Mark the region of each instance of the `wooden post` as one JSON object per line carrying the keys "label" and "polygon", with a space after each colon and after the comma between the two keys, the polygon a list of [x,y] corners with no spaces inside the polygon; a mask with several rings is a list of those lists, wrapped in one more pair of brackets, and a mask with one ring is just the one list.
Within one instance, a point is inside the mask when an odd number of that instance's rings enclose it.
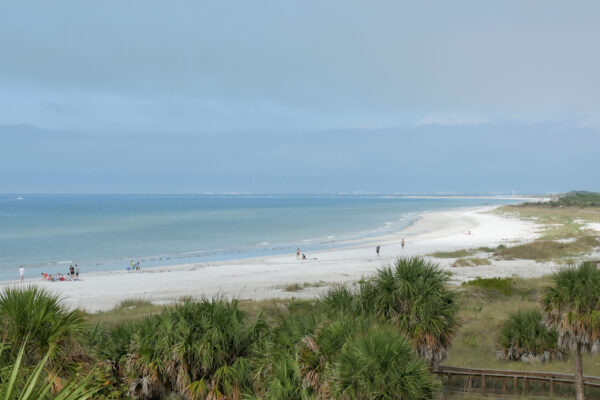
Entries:
{"label": "wooden post", "polygon": [[554,396],[554,379],[551,379],[550,382],[549,387],[550,385],[550,395],[551,397]]}
{"label": "wooden post", "polygon": [[482,394],[486,395],[486,375],[482,374],[481,377],[482,383],[481,381],[481,386]]}
{"label": "wooden post", "polygon": [[528,393],[528,381],[527,377],[524,377],[524,394],[527,395]]}
{"label": "wooden post", "polygon": [[514,376],[514,393],[512,394],[517,395],[518,393],[518,377],[516,376]]}

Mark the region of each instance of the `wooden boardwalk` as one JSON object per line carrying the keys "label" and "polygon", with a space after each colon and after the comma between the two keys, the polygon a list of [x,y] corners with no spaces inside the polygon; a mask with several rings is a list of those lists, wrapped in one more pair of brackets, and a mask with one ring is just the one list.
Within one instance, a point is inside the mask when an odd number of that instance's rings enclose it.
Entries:
{"label": "wooden boardwalk", "polygon": [[[574,376],[570,374],[547,372],[481,369],[440,366],[436,373],[446,378],[446,388],[451,391],[478,392],[483,394],[518,395],[532,395],[544,397],[552,397],[566,391],[574,390]],[[600,393],[600,377],[590,376],[584,376],[584,384],[587,390]]]}

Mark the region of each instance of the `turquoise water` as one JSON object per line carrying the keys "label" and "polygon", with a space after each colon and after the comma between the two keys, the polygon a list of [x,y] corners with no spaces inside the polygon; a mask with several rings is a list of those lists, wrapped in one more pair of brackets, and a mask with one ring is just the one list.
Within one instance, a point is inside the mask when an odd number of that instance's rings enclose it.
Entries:
{"label": "turquoise water", "polygon": [[65,273],[70,263],[77,263],[83,272],[106,270],[125,269],[131,259],[140,260],[142,267],[148,267],[193,262],[201,262],[295,252],[297,246],[306,252],[338,245],[343,240],[364,238],[401,229],[411,223],[418,213],[425,211],[490,204],[507,204],[515,201],[494,199],[407,198],[382,196],[184,195],[0,195],[0,280],[16,279],[18,265],[24,265],[29,278],[44,272]]}

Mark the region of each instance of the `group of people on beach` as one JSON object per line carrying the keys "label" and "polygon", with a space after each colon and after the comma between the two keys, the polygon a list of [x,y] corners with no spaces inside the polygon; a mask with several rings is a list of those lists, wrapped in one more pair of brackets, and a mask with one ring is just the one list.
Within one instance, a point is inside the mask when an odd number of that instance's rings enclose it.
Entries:
{"label": "group of people on beach", "polygon": [[140,262],[138,261],[134,263],[133,259],[132,261],[131,259],[130,264],[127,268],[127,271],[137,271],[141,270],[140,266]]}
{"label": "group of people on beach", "polygon": [[297,248],[296,255],[297,260],[307,260],[306,256],[305,254],[301,252],[300,248]]}
{"label": "group of people on beach", "polygon": [[71,264],[67,273],[68,274],[56,273],[53,275],[48,273],[42,272],[41,275],[43,281],[55,282],[56,281],[79,281],[80,269],[76,263],[75,265]]}

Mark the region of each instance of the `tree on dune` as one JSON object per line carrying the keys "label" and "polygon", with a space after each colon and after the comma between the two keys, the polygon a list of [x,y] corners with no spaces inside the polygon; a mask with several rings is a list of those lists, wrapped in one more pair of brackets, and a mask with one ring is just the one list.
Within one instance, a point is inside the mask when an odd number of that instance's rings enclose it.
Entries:
{"label": "tree on dune", "polygon": [[547,325],[558,329],[558,341],[559,347],[572,351],[574,356],[574,371],[576,387],[576,400],[585,400],[585,394],[583,382],[582,352],[595,352],[600,344],[600,272],[592,262],[584,262],[575,267],[571,265],[563,267],[553,275],[553,286],[546,288],[542,303]]}

